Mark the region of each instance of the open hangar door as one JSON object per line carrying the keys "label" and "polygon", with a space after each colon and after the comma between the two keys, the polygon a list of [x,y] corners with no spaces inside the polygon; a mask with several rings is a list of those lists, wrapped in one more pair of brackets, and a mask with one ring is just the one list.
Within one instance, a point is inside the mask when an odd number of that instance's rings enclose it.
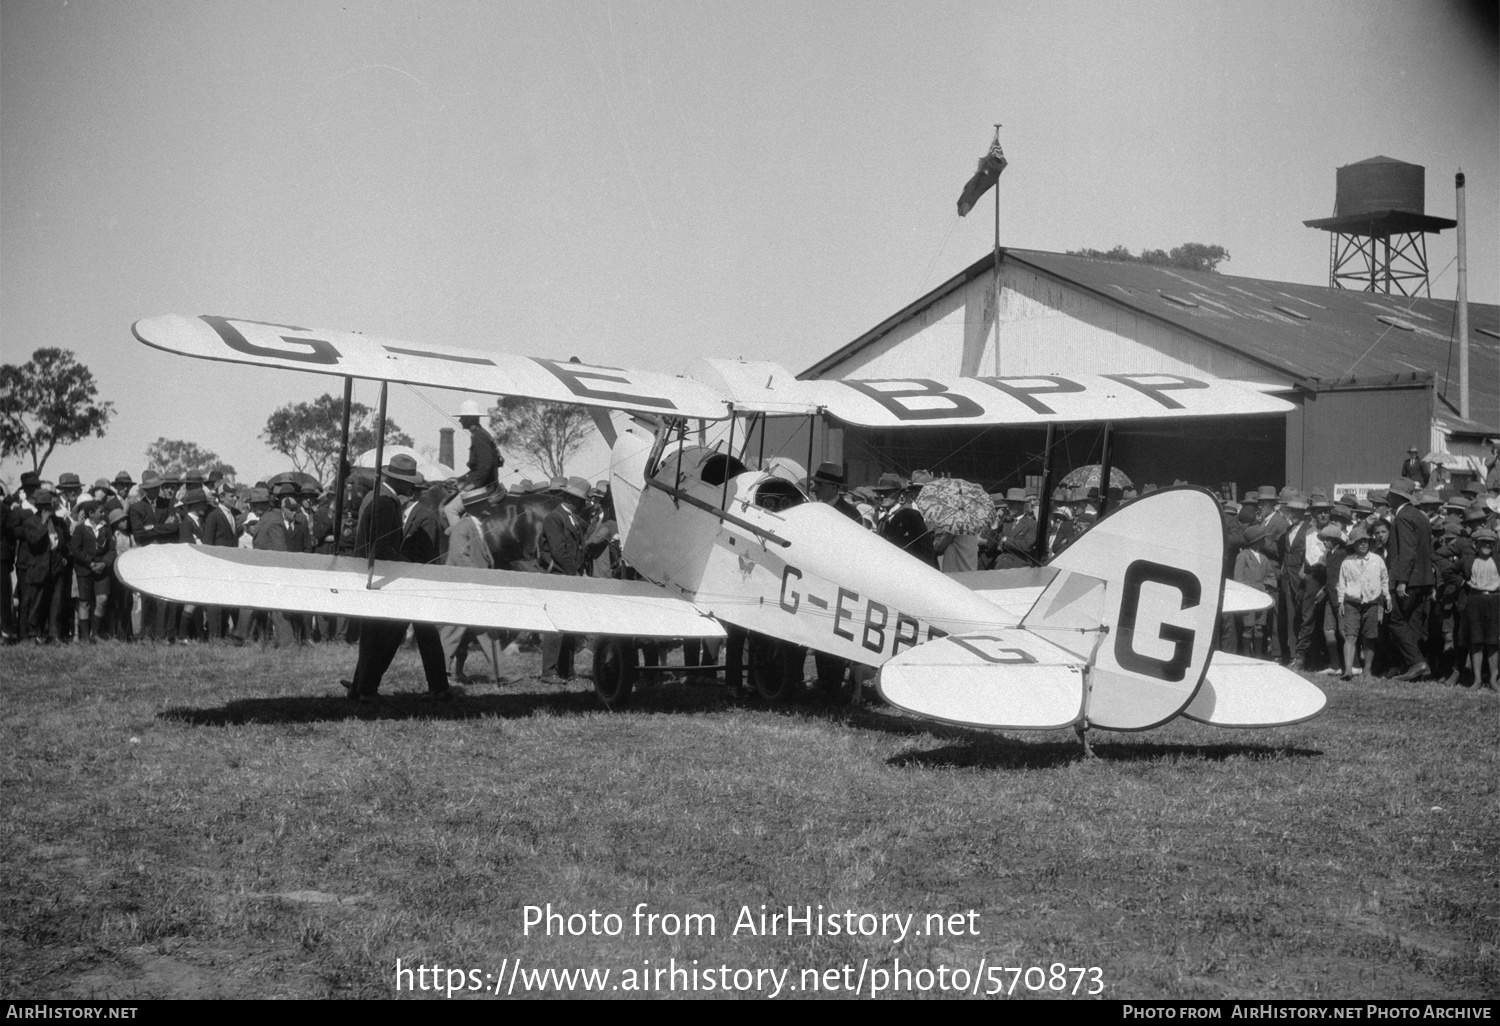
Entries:
{"label": "open hangar door", "polygon": [[[1285,478],[1286,421],[1283,416],[1243,416],[1190,421],[1133,421],[1114,428],[1111,464],[1126,474],[1138,488],[1149,482],[1165,487],[1180,479],[1214,489],[1231,484],[1239,494],[1263,484],[1281,485]],[[847,426],[843,432],[843,451],[850,485],[873,483],[884,470],[908,474],[916,468],[975,481],[992,490],[1034,483],[1041,475],[1046,431],[1038,428],[938,429],[874,430]],[[1061,480],[1069,470],[1101,461],[1103,425],[1061,426],[1056,433],[1053,461],[1054,480]]]}

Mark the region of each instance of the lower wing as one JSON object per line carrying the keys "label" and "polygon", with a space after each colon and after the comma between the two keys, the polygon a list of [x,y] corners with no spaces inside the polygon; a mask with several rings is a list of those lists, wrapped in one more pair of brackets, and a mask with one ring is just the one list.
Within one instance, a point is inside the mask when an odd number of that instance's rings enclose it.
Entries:
{"label": "lower wing", "polygon": [[158,545],[129,550],[116,561],[117,573],[127,585],[165,600],[194,604],[274,609],[328,615],[375,618],[502,629],[650,637],[724,637],[723,627],[692,604],[644,581],[621,581],[375,560],[372,580],[364,558],[190,545]]}

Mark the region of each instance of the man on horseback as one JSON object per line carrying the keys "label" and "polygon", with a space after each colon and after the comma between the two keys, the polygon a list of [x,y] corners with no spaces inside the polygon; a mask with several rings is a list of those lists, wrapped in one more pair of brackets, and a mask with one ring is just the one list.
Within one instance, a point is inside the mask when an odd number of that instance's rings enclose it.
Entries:
{"label": "man on horseback", "polygon": [[463,513],[466,497],[470,504],[499,501],[507,494],[497,477],[505,462],[494,439],[481,424],[482,413],[478,403],[473,400],[465,400],[458,414],[459,425],[468,432],[471,440],[466,474],[455,480],[456,490],[453,498],[444,508],[446,522],[451,527]]}

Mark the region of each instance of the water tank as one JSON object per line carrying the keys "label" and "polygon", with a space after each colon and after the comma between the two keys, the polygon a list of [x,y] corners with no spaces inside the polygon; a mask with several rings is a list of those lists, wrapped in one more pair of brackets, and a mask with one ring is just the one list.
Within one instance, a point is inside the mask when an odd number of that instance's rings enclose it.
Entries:
{"label": "water tank", "polygon": [[1339,217],[1387,211],[1398,211],[1420,215],[1424,213],[1425,181],[1425,167],[1382,156],[1378,156],[1337,168],[1335,217]]}

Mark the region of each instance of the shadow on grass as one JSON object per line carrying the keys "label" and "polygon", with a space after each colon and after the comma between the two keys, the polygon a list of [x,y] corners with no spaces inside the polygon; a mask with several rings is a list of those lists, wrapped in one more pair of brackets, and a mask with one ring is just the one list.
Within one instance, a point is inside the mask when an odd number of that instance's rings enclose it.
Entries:
{"label": "shadow on grass", "polygon": [[[158,713],[158,719],[198,726],[307,723],[354,719],[377,720],[400,720],[419,719],[460,721],[487,717],[524,718],[540,713],[559,716],[572,716],[602,713],[605,708],[591,690],[484,692],[468,690],[449,701],[430,701],[421,692],[399,692],[383,695],[376,705],[357,704],[343,695],[297,696],[236,699],[214,708],[175,706]],[[721,708],[731,703],[723,689],[672,688],[658,687],[636,695],[624,712],[661,713],[696,713]]]}
{"label": "shadow on grass", "polygon": [[[938,749],[896,755],[886,762],[893,767],[1004,769],[1028,769],[1051,768],[1086,761],[1082,746],[1076,740],[1033,742],[977,735]],[[1153,762],[1222,761],[1233,758],[1261,761],[1322,757],[1323,752],[1312,749],[1244,743],[1203,744],[1157,743],[1142,741],[1114,743],[1095,740],[1092,745],[1095,758],[1102,762]]]}

